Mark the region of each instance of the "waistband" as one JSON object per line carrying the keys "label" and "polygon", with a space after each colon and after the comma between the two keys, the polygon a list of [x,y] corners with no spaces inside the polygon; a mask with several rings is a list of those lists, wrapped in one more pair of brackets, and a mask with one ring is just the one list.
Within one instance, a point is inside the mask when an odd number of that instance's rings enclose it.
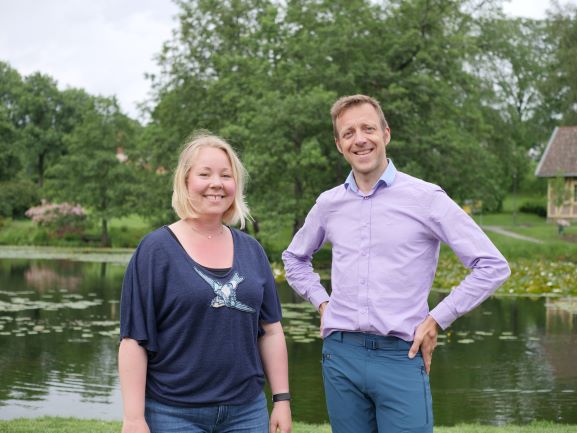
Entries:
{"label": "waistband", "polygon": [[335,331],[325,338],[351,345],[360,346],[370,350],[409,350],[413,342],[408,342],[397,337],[393,336],[385,336],[367,333],[339,331]]}

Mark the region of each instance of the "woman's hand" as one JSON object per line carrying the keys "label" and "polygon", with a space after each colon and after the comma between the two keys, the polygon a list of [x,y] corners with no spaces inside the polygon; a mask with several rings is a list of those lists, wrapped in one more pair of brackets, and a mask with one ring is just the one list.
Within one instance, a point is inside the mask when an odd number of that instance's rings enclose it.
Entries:
{"label": "woman's hand", "polygon": [[274,403],[270,418],[269,433],[290,433],[292,429],[292,421],[291,416],[290,401],[280,401],[275,403]]}
{"label": "woman's hand", "polygon": [[123,420],[121,433],[150,433],[148,426],[144,418],[134,420]]}

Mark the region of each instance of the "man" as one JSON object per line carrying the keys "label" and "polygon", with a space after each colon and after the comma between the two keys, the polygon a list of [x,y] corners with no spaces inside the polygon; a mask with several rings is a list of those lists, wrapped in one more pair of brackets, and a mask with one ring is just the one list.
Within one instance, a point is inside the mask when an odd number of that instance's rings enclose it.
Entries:
{"label": "man", "polygon": [[[507,262],[479,227],[441,188],[398,171],[391,160],[386,159],[386,148],[392,136],[379,102],[369,96],[355,95],[339,98],[331,109],[335,141],[338,150],[353,168],[345,183],[321,194],[283,256],[288,283],[303,297],[311,302],[321,313],[321,334],[323,338],[323,375],[328,411],[333,433],[368,433],[433,432],[432,402],[428,375],[437,337],[437,326],[445,329],[456,319],[477,306],[494,292],[511,274]],[[435,274],[441,241],[448,244],[471,273],[430,312],[427,300]],[[312,255],[328,242],[332,245],[331,296],[325,290],[311,264]]]}

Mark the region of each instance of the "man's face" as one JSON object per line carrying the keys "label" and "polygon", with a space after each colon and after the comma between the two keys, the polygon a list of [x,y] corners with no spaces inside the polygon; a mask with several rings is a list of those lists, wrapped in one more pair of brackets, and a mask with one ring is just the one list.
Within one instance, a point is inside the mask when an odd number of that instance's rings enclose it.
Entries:
{"label": "man's face", "polygon": [[387,166],[386,153],[385,149],[390,140],[390,128],[383,129],[377,112],[372,105],[365,103],[353,106],[344,111],[336,120],[336,129],[339,136],[335,139],[337,148],[351,166],[354,174],[375,182],[382,174]]}

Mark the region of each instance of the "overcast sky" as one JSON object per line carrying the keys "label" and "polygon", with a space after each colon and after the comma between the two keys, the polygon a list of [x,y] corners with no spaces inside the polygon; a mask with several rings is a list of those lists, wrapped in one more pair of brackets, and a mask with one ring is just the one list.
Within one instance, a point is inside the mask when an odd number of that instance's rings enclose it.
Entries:
{"label": "overcast sky", "polygon": [[[172,29],[176,26],[175,17],[178,8],[169,0],[0,0],[0,60],[7,62],[24,76],[39,71],[56,79],[60,88],[79,87],[94,95],[117,96],[123,110],[135,118],[138,114],[136,104],[146,99],[150,86],[143,74],[158,72],[154,57],[160,50],[163,42],[170,39]],[[549,2],[545,0],[512,0],[503,8],[510,15],[544,19],[546,9]],[[568,0],[573,3],[577,0]]]}

